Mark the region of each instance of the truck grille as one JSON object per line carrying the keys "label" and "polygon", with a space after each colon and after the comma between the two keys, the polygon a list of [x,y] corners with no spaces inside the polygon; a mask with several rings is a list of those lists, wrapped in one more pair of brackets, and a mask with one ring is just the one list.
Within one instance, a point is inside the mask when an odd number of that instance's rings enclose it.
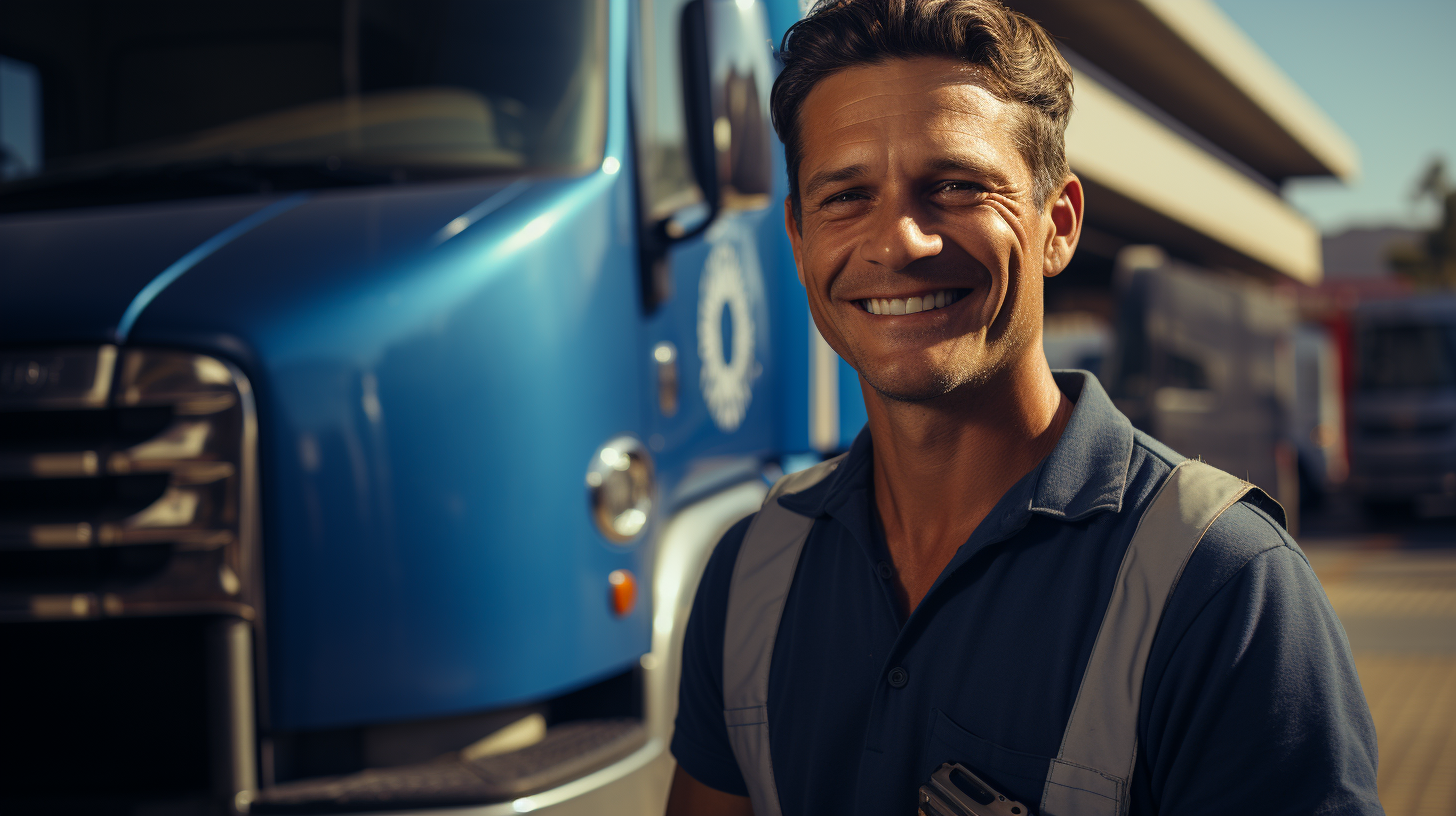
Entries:
{"label": "truck grille", "polygon": [[218,359],[185,351],[101,348],[0,351],[0,620],[64,619],[218,613],[256,621],[260,596],[258,556],[255,535],[254,421],[249,383],[238,370]]}

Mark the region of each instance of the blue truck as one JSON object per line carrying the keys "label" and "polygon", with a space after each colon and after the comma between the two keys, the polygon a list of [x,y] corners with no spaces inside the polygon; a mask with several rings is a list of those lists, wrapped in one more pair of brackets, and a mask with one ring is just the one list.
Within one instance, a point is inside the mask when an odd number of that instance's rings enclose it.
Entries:
{"label": "blue truck", "polygon": [[0,811],[60,813],[332,813],[468,807],[470,813],[660,813],[667,791],[680,642],[698,575],[718,536],[759,504],[772,477],[845,446],[865,419],[855,378],[814,333],[783,231],[784,169],[767,114],[773,43],[802,11],[792,0],[608,0],[71,4],[22,0],[0,6],[0,623]]}

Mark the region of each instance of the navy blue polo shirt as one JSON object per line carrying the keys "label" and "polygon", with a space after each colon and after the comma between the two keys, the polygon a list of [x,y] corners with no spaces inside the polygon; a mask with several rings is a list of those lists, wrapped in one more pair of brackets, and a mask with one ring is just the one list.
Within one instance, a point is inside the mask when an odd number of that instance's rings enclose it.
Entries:
{"label": "navy blue polo shirt", "polygon": [[[770,671],[768,714],[774,775],[784,814],[914,814],[918,788],[942,762],[959,761],[1010,796],[1037,810],[1050,759],[1055,757],[1121,561],[1142,509],[1181,456],[1130,426],[1093,377],[1081,372],[1056,372],[1057,384],[1076,406],[1054,452],[1007,492],[950,562],[919,606],[902,622],[893,597],[891,563],[872,495],[872,443],[866,430],[833,475],[803,493],[779,499],[784,506],[816,518],[787,599]],[[1343,630],[1299,547],[1254,499],[1225,511],[1195,550],[1165,612],[1149,658],[1138,719],[1139,748],[1132,785],[1132,814],[1377,814],[1375,733]],[[691,776],[710,787],[740,795],[748,793],[727,739],[722,692],[724,627],[730,577],[748,520],[726,534],[710,559],[688,621],[673,755]]]}

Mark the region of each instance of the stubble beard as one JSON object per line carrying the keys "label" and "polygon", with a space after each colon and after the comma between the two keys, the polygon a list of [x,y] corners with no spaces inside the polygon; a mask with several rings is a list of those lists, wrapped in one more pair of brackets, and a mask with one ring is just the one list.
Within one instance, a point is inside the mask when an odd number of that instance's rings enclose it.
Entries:
{"label": "stubble beard", "polygon": [[[990,378],[983,367],[977,367],[963,355],[957,355],[948,365],[928,366],[908,364],[879,367],[862,366],[858,372],[868,385],[884,398],[897,402],[908,403],[925,403],[945,396],[967,387],[972,388]],[[913,367],[913,371],[903,370]]]}
{"label": "stubble beard", "polygon": [[1026,346],[1039,335],[1039,321],[1017,320],[1007,327],[995,341],[982,336],[974,348],[964,349],[935,365],[928,361],[898,362],[881,366],[859,365],[854,367],[867,384],[884,398],[897,402],[916,404],[926,403],[955,394],[972,395],[987,387],[1026,353]]}

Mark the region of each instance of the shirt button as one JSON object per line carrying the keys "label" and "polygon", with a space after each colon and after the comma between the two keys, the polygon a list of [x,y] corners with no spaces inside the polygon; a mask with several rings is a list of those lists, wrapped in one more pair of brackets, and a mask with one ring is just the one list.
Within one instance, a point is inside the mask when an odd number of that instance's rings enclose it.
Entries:
{"label": "shirt button", "polygon": [[903,688],[908,682],[908,673],[901,667],[894,667],[888,674],[888,681],[891,686],[895,688]]}
{"label": "shirt button", "polygon": [[877,565],[876,569],[879,576],[882,580],[888,580],[892,577],[893,572],[890,564],[884,561],[880,561]]}

